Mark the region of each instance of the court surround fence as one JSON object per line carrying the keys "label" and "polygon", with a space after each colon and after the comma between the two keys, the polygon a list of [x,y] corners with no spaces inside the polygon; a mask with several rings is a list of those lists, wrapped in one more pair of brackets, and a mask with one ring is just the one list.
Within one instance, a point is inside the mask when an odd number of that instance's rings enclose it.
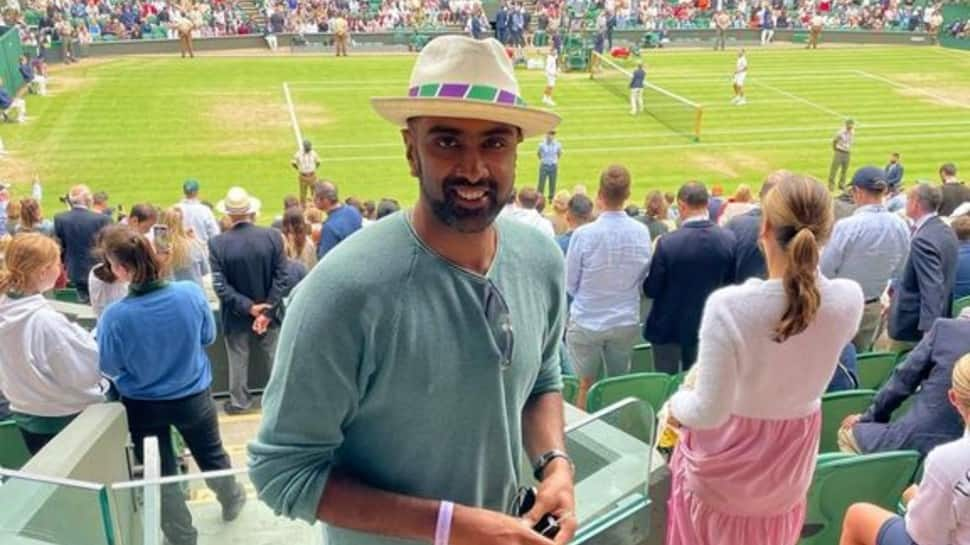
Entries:
{"label": "court surround fence", "polygon": [[16,28],[0,26],[0,75],[3,79],[3,84],[6,90],[13,96],[24,83],[18,69],[19,63],[19,59],[22,53],[22,48],[20,40],[19,33]]}
{"label": "court surround fence", "polygon": [[970,3],[965,3],[961,4],[948,4],[943,6],[943,12],[944,22],[940,31],[939,41],[941,46],[966,50],[970,50],[970,38],[957,38],[947,34],[947,30],[952,23],[959,20],[970,20]]}

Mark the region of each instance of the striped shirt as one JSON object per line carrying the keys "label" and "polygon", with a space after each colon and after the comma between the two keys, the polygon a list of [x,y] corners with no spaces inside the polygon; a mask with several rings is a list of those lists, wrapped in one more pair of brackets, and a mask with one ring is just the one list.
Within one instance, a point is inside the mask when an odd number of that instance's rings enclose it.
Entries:
{"label": "striped shirt", "polygon": [[315,171],[319,163],[319,158],[315,150],[310,150],[309,152],[297,151],[294,156],[293,163],[298,169],[301,174],[310,174]]}
{"label": "striped shirt", "polygon": [[854,139],[854,133],[846,129],[843,129],[838,132],[834,138],[835,148],[839,151],[847,153],[851,151],[851,147]]}
{"label": "striped shirt", "polygon": [[905,263],[910,243],[910,233],[905,223],[898,215],[891,213],[882,205],[866,205],[858,208],[852,215],[836,223],[830,240],[823,250],[821,258],[821,271],[827,278],[846,278],[861,284],[866,302],[879,298],[891,278],[895,277]]}

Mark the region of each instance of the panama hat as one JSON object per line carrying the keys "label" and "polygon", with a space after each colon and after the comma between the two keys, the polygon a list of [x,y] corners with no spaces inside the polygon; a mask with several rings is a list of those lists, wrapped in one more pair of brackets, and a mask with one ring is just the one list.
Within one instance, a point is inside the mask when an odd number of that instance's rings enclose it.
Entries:
{"label": "panama hat", "polygon": [[513,67],[501,44],[494,39],[478,40],[463,36],[450,35],[439,37],[428,43],[419,54],[411,75],[407,97],[376,97],[371,99],[372,106],[379,115],[397,126],[405,127],[409,119],[417,117],[438,117],[487,120],[519,127],[526,138],[543,134],[555,128],[560,123],[560,117],[552,112],[527,106],[520,94]]}
{"label": "panama hat", "polygon": [[249,195],[247,191],[240,187],[231,187],[228,191],[226,198],[218,202],[215,207],[217,211],[223,214],[236,215],[242,215],[258,213],[262,203],[257,199]]}

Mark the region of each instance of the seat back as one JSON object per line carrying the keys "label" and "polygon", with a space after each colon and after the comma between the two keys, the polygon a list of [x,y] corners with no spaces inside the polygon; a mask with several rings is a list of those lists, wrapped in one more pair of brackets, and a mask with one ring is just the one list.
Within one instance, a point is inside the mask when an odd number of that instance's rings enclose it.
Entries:
{"label": "seat back", "polygon": [[837,437],[840,426],[845,417],[849,415],[862,413],[869,407],[875,395],[875,390],[847,390],[823,395],[821,403],[822,419],[822,429],[819,447],[821,453],[838,451]]}
{"label": "seat back", "polygon": [[866,353],[860,353],[857,357],[859,385],[860,389],[877,389],[883,385],[889,378],[895,368],[897,360],[897,354],[893,352],[870,352]]}
{"label": "seat back", "polygon": [[575,405],[576,396],[579,388],[579,381],[577,377],[570,375],[562,375],[563,385],[562,395],[565,402]]}
{"label": "seat back", "polygon": [[9,420],[0,422],[0,467],[11,469],[18,470],[30,459],[30,455],[19,429],[13,420]]}
{"label": "seat back", "polygon": [[651,343],[644,343],[634,346],[631,356],[631,373],[650,373],[655,371],[652,347]]}
{"label": "seat back", "polygon": [[966,308],[970,307],[970,296],[966,296],[961,298],[954,301],[952,307],[952,317],[958,317],[961,312]]}
{"label": "seat back", "polygon": [[830,545],[838,542],[845,514],[849,506],[858,502],[867,502],[894,511],[903,492],[913,480],[919,461],[919,454],[914,451],[892,451],[880,453],[852,456],[838,456],[818,461],[808,497],[805,523],[799,545]]}
{"label": "seat back", "polygon": [[669,395],[671,376],[664,373],[634,373],[628,375],[604,379],[594,384],[589,390],[586,408],[588,412],[594,412],[606,406],[626,398],[631,397],[647,402],[656,413],[667,399]]}

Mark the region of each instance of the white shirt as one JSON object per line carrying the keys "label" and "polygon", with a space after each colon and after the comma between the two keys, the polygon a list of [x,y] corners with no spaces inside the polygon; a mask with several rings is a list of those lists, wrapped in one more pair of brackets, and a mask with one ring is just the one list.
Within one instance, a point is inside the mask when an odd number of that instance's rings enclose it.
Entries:
{"label": "white shirt", "polygon": [[555,238],[554,228],[549,220],[540,215],[538,211],[534,209],[528,209],[517,207],[509,208],[505,216],[509,219],[533,226],[551,238]]}
{"label": "white shirt", "polygon": [[557,75],[557,61],[555,55],[547,55],[546,60],[545,69],[545,73],[547,77],[551,78],[555,78]]}
{"label": "white shirt", "polygon": [[297,166],[300,173],[307,174],[313,173],[316,169],[319,162],[319,158],[315,150],[311,150],[308,152],[303,152],[302,150],[295,153],[293,161]]}
{"label": "white shirt", "polygon": [[183,227],[187,230],[191,229],[198,240],[207,245],[209,239],[219,234],[220,230],[217,222],[211,209],[207,206],[203,204],[197,199],[185,199],[177,205],[181,209],[183,218]]}
{"label": "white shirt", "polygon": [[857,283],[843,279],[830,280],[818,274],[817,283],[821,296],[821,305],[814,319],[804,331],[780,343],[774,341],[774,331],[786,309],[787,299],[781,280],[750,279],[746,283],[719,289],[709,296],[705,305],[699,335],[696,384],[694,390],[681,390],[670,399],[671,414],[688,427],[700,429],[716,428],[726,423],[731,415],[759,419],[783,420],[806,417],[819,409],[821,396],[825,391],[835,370],[842,349],[854,336],[860,323],[864,303],[862,291]]}
{"label": "white shirt", "polygon": [[908,507],[905,519],[906,532],[920,545],[970,545],[970,469],[970,438],[965,436],[958,440],[941,445],[931,451],[925,461],[923,477],[915,497]]}
{"label": "white shirt", "polygon": [[748,64],[746,58],[742,56],[738,58],[736,65],[736,73],[741,74],[746,73],[747,68]]}

